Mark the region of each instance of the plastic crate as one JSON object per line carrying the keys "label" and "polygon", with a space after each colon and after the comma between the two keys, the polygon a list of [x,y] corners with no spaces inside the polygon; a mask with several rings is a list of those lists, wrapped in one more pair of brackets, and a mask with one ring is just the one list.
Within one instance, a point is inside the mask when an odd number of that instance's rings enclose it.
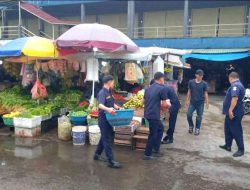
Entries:
{"label": "plastic crate", "polygon": [[119,127],[126,126],[130,124],[134,115],[134,110],[132,109],[128,109],[124,110],[117,110],[115,115],[112,115],[108,113],[104,113],[106,114],[106,117],[111,126],[115,127]]}
{"label": "plastic crate", "polygon": [[7,118],[3,117],[3,119],[4,125],[9,126],[13,126],[13,118]]}
{"label": "plastic crate", "polygon": [[14,118],[14,126],[16,127],[31,128],[36,128],[34,127],[39,126],[41,125],[42,117],[40,116],[35,116],[32,118]]}
{"label": "plastic crate", "polygon": [[73,125],[86,125],[87,123],[87,116],[82,117],[70,116],[70,120]]}
{"label": "plastic crate", "polygon": [[41,126],[36,126],[33,128],[29,128],[19,127],[15,127],[15,136],[20,137],[36,137],[41,135]]}

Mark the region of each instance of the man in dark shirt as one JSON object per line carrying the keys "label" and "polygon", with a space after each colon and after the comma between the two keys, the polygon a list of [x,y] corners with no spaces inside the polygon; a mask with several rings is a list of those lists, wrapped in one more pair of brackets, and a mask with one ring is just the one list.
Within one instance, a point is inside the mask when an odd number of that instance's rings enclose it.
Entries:
{"label": "man in dark shirt", "polygon": [[194,135],[199,135],[200,133],[200,129],[202,121],[202,118],[204,110],[204,103],[206,103],[207,110],[209,108],[208,95],[208,87],[207,83],[203,80],[204,73],[202,69],[198,69],[195,75],[195,79],[189,81],[188,86],[188,91],[187,95],[186,104],[188,107],[187,118],[189,126],[189,133],[192,134],[193,132],[194,125],[192,117],[193,117],[193,113],[196,109],[197,115],[196,120],[195,131]]}
{"label": "man in dark shirt", "polygon": [[224,127],[225,139],[225,145],[219,147],[227,151],[231,151],[231,148],[233,139],[235,139],[236,143],[238,147],[238,151],[232,155],[235,157],[243,156],[245,154],[244,153],[243,131],[241,122],[244,115],[243,99],[245,95],[245,89],[241,82],[240,82],[238,73],[232,71],[229,75],[229,81],[231,85],[228,90],[225,98],[223,104],[223,113],[225,116],[225,123]]}
{"label": "man in dark shirt", "polygon": [[153,156],[157,157],[162,156],[159,151],[164,129],[163,125],[160,119],[160,114],[161,106],[164,107],[168,107],[169,105],[166,100],[168,99],[167,94],[167,90],[164,86],[164,74],[160,72],[156,72],[154,76],[155,83],[151,85],[145,90],[144,101],[144,117],[148,120],[149,124],[149,134],[147,144],[145,150],[144,160],[150,160],[154,157]]}
{"label": "man in dark shirt", "polygon": [[99,113],[98,120],[98,124],[100,128],[101,134],[101,138],[98,145],[94,156],[94,160],[104,160],[101,156],[101,155],[104,149],[108,160],[108,166],[112,168],[120,168],[121,166],[119,162],[114,161],[113,154],[111,146],[113,135],[113,128],[109,123],[106,118],[105,112],[107,112],[111,114],[115,114],[115,109],[119,109],[119,106],[116,105],[111,91],[113,89],[114,85],[114,81],[113,76],[109,75],[103,77],[103,82],[104,84],[102,90],[98,93]]}
{"label": "man in dark shirt", "polygon": [[165,84],[165,88],[167,88],[168,94],[168,99],[170,100],[171,106],[169,110],[169,127],[167,131],[167,135],[164,138],[162,142],[164,144],[169,144],[173,143],[173,136],[175,128],[177,117],[179,111],[180,105],[181,105],[177,95],[174,89],[173,88],[166,85]]}
{"label": "man in dark shirt", "polygon": [[[163,139],[162,144],[169,144],[173,143],[173,136],[175,128],[177,117],[179,110],[179,109],[181,105],[177,95],[174,89],[174,88],[171,87],[167,85],[165,85],[166,90],[168,95],[168,99],[170,100],[171,106],[169,110],[169,115],[170,113],[169,120],[169,127],[166,133],[166,135]],[[154,84],[154,80],[151,80],[150,85]]]}

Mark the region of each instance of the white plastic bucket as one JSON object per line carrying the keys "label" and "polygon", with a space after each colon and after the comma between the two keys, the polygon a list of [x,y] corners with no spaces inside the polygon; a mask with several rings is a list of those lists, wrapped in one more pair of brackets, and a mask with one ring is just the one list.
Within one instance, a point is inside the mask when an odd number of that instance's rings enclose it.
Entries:
{"label": "white plastic bucket", "polygon": [[87,127],[85,126],[76,126],[72,128],[72,132],[73,142],[74,145],[84,145],[85,143],[86,137],[86,133]]}
{"label": "white plastic bucket", "polygon": [[89,136],[90,144],[93,145],[98,145],[99,142],[101,137],[100,129],[98,125],[91,125],[93,126],[89,126]]}

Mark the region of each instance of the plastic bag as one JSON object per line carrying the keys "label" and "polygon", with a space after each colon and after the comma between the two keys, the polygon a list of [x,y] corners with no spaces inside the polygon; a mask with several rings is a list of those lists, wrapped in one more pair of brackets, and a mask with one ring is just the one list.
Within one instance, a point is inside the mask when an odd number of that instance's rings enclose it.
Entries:
{"label": "plastic bag", "polygon": [[40,80],[37,80],[34,85],[32,89],[31,88],[32,98],[33,99],[38,100],[36,99],[46,98],[48,95],[46,88],[41,82]]}
{"label": "plastic bag", "polygon": [[137,82],[140,84],[142,84],[144,79],[143,73],[141,67],[140,69],[139,65],[136,65],[137,78]]}
{"label": "plastic bag", "polygon": [[136,64],[134,63],[126,63],[125,66],[125,80],[128,81],[137,81],[137,77]]}

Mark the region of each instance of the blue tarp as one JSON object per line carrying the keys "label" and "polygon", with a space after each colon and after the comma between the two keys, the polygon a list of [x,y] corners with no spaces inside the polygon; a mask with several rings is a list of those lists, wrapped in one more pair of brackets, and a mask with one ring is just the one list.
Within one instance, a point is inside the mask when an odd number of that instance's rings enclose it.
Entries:
{"label": "blue tarp", "polygon": [[186,62],[186,60],[191,58],[196,59],[212,61],[231,61],[240,59],[245,58],[250,56],[250,52],[242,52],[238,53],[226,53],[212,54],[208,54],[192,53],[183,55],[182,58],[183,61]]}
{"label": "blue tarp", "polygon": [[0,57],[11,57],[15,56],[13,57],[20,56],[22,54],[22,50],[24,47],[26,43],[28,38],[26,37],[22,37],[24,38],[18,38],[20,39],[13,40],[7,43],[1,47],[0,48]]}

